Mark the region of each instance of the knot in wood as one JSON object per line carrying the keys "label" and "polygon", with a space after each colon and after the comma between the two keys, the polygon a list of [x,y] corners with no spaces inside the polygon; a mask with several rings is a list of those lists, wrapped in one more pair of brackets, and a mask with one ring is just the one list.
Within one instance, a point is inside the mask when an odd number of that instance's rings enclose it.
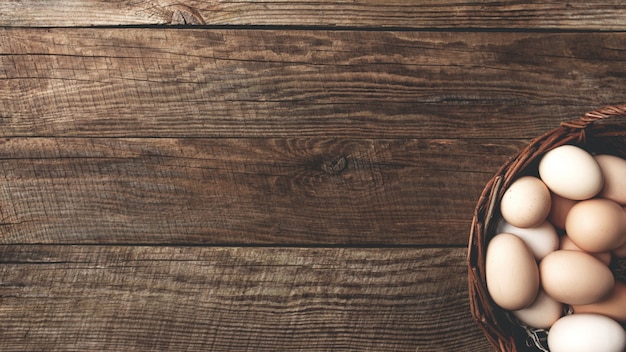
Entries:
{"label": "knot in wood", "polygon": [[205,22],[201,14],[197,10],[185,5],[179,4],[177,5],[173,5],[169,8],[172,12],[170,23],[172,25],[204,25]]}
{"label": "knot in wood", "polygon": [[329,174],[338,174],[345,170],[347,166],[347,161],[345,157],[341,156],[331,160],[330,162],[324,162],[322,165],[322,170]]}

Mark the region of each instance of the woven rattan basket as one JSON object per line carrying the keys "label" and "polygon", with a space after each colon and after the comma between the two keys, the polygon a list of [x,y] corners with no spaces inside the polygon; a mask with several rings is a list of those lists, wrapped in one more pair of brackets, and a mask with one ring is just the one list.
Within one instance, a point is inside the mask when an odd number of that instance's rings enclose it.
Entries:
{"label": "woven rattan basket", "polygon": [[[626,158],[626,105],[607,107],[587,113],[581,118],[561,123],[559,127],[548,132],[531,141],[529,145],[507,161],[486,185],[475,208],[469,240],[468,256],[470,308],[474,320],[497,351],[549,351],[545,342],[547,331],[527,329],[509,313],[495,305],[487,292],[485,276],[485,253],[488,241],[494,236],[495,221],[491,221],[499,218],[499,204],[505,191],[515,179],[524,175],[536,175],[537,165],[542,155],[548,151],[564,144],[571,144],[579,146],[592,153],[607,153]],[[619,280],[624,280],[624,260],[611,265]]]}

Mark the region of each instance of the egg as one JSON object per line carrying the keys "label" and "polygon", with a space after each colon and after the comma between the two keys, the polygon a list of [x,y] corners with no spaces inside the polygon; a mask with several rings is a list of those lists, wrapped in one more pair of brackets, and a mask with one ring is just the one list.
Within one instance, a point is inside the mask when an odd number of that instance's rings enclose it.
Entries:
{"label": "egg", "polygon": [[547,255],[539,264],[540,277],[542,286],[546,293],[558,301],[566,304],[575,305],[591,304],[597,302],[608,295],[614,285],[614,277],[609,267],[594,257],[584,252],[571,250],[558,250]]}
{"label": "egg", "polygon": [[607,199],[597,198],[579,202],[571,208],[567,216],[565,229],[569,237],[577,246],[586,251],[593,252],[601,252],[610,251],[620,247],[626,240],[626,218],[623,210],[621,206],[613,201]]}
{"label": "egg", "polygon": [[613,289],[607,297],[598,302],[587,305],[576,305],[572,306],[574,313],[592,313],[604,315],[620,322],[626,323],[626,284],[616,281]]}
{"label": "egg", "polygon": [[546,220],[551,208],[551,199],[549,190],[541,180],[532,176],[523,176],[513,182],[505,192],[501,201],[500,208],[502,216],[506,221],[516,227],[525,228],[534,227],[539,225]]}
{"label": "egg", "polygon": [[536,260],[539,261],[548,254],[559,248],[559,238],[555,228],[547,221],[545,221],[537,227],[529,228],[522,228],[516,227],[503,220],[498,223],[496,230],[497,233],[508,233],[516,235],[522,239],[533,254]]}
{"label": "egg", "polygon": [[[626,241],[623,245],[616,249],[612,252],[615,257],[620,259],[625,258],[626,258]],[[626,205],[624,205],[623,208],[625,213],[624,214],[626,218]]]}
{"label": "egg", "polygon": [[603,154],[605,155],[598,155],[594,157],[600,166],[601,169],[604,176],[604,186],[600,194],[601,197],[610,199],[620,204],[626,204],[626,160],[616,156]]}
{"label": "egg", "polygon": [[623,352],[626,347],[626,333],[623,327],[615,321],[605,316],[594,314],[573,314],[562,317],[553,324],[548,334],[547,341],[550,352],[593,352],[597,351],[606,352]]}
{"label": "egg", "polygon": [[528,326],[533,328],[546,329],[550,328],[563,314],[563,304],[548,296],[544,291],[540,289],[536,298],[531,305],[525,308],[518,310],[512,312],[515,317]]}
{"label": "egg", "polygon": [[621,259],[626,258],[626,244],[625,242],[622,246],[616,249],[612,252],[615,257]]}
{"label": "egg", "polygon": [[559,249],[564,250],[573,250],[582,251],[587,253],[595,257],[604,263],[604,264],[609,265],[611,262],[612,257],[611,252],[603,252],[593,253],[587,252],[578,247],[567,235],[562,235],[560,239]]}
{"label": "egg", "polygon": [[582,200],[591,198],[598,194],[603,188],[604,180],[600,166],[593,156],[581,148],[573,145],[563,145],[548,151],[541,159],[538,167],[539,175],[541,179],[551,191],[562,197],[574,200]]}
{"label": "egg", "polygon": [[485,262],[485,270],[487,290],[495,303],[502,308],[509,310],[518,310],[529,306],[535,299],[539,289],[539,271],[533,255],[522,239],[512,234],[503,233],[495,236],[490,240],[487,248]]}
{"label": "egg", "polygon": [[565,222],[567,214],[569,211],[577,201],[565,198],[551,192],[551,209],[548,218],[551,223],[556,227],[561,229],[565,229]]}

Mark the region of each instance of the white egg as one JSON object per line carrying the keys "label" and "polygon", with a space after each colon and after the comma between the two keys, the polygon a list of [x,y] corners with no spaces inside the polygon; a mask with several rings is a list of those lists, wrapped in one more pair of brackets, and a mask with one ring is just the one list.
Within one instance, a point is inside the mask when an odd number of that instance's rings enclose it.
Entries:
{"label": "white egg", "polygon": [[520,310],[513,311],[512,313],[521,321],[527,325],[534,328],[547,329],[551,327],[563,314],[563,304],[548,296],[544,291],[540,289],[534,302],[529,306]]}
{"label": "white egg", "polygon": [[517,236],[522,239],[538,261],[550,253],[559,248],[559,238],[556,230],[550,222],[545,221],[539,226],[531,228],[520,228],[507,223],[503,218],[497,226],[496,233],[509,233]]}
{"label": "white egg", "polygon": [[602,189],[604,184],[604,178],[600,166],[593,156],[581,148],[573,145],[564,145],[551,150],[544,155],[540,161],[538,170],[541,179],[551,191],[565,198],[575,200],[582,200],[591,198],[598,194]]}
{"label": "white egg", "polygon": [[623,327],[614,320],[605,316],[597,314],[573,314],[562,317],[553,324],[548,334],[548,347],[551,352],[623,352],[626,347],[626,333]]}

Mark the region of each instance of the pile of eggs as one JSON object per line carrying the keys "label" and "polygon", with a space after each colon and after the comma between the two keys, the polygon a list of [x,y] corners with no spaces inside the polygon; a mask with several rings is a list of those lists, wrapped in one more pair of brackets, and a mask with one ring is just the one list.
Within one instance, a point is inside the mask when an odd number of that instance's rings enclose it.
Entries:
{"label": "pile of eggs", "polygon": [[501,213],[495,235],[487,245],[485,269],[488,292],[497,305],[509,311],[526,326],[547,331],[547,342],[550,352],[603,351],[626,352],[626,284],[615,278],[610,266],[611,261],[626,259],[626,160],[612,155],[594,155],[577,146],[564,145],[548,151],[539,161],[537,176],[528,175],[517,178],[504,193],[500,206]]}

